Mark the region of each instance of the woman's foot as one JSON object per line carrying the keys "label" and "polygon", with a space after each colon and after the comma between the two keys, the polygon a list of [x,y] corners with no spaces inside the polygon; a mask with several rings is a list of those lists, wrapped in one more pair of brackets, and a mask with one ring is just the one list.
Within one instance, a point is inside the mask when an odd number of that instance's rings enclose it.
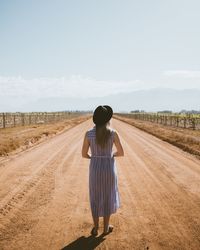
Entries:
{"label": "woman's foot", "polygon": [[98,234],[98,228],[97,230],[94,226],[91,231],[91,235],[93,236],[97,236]]}
{"label": "woman's foot", "polygon": [[106,235],[112,232],[114,227],[112,226],[114,225],[109,225],[107,229],[108,230],[104,230],[103,234]]}

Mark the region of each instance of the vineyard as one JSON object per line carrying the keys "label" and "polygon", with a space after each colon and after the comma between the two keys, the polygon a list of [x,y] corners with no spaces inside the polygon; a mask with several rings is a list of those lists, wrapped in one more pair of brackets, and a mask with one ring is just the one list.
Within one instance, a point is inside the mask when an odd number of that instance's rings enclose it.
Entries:
{"label": "vineyard", "polygon": [[12,127],[29,125],[36,124],[43,124],[56,122],[61,121],[65,119],[68,119],[76,117],[84,113],[82,112],[71,112],[65,111],[67,112],[41,112],[21,113],[22,112],[14,113],[0,113],[0,128],[5,128]]}
{"label": "vineyard", "polygon": [[168,114],[148,113],[119,113],[120,116],[130,118],[146,121],[148,121],[164,125],[169,126],[171,126],[183,128],[190,128],[194,130],[197,129],[197,130],[200,129],[200,115],[186,115]]}

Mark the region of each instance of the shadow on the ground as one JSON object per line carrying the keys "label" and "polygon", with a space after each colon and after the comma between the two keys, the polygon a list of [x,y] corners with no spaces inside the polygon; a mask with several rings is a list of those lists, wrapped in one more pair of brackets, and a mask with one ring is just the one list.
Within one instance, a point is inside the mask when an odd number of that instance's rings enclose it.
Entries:
{"label": "shadow on the ground", "polygon": [[92,250],[94,249],[106,239],[103,235],[98,236],[100,237],[89,236],[89,237],[82,236],[77,239],[69,244],[60,250]]}

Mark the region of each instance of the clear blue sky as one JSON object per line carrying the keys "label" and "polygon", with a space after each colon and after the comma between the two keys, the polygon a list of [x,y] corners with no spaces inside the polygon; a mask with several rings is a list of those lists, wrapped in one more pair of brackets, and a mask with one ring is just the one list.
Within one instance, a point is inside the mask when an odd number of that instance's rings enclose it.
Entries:
{"label": "clear blue sky", "polygon": [[[53,0],[0,0],[0,94],[5,95],[18,95],[27,96],[31,92],[37,94],[36,89],[41,88],[44,94],[59,96],[68,93],[72,96],[86,94],[84,88],[90,88],[88,95],[103,95],[115,92],[130,91],[136,89],[145,89],[155,87],[184,88],[199,88],[200,76],[200,0],[169,0],[165,1],[157,0],[143,0],[139,1],[133,0],[78,0]],[[109,86],[109,91],[104,91],[106,86]],[[57,90],[53,86],[57,84]]]}

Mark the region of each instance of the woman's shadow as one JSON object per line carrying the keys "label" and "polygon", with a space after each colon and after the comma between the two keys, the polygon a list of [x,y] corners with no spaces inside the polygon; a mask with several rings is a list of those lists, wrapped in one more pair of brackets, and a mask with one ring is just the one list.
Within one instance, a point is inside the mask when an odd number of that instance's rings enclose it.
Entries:
{"label": "woman's shadow", "polygon": [[92,250],[94,249],[105,240],[104,236],[103,234],[98,237],[91,236],[87,237],[83,236],[80,237],[63,248],[60,250]]}

